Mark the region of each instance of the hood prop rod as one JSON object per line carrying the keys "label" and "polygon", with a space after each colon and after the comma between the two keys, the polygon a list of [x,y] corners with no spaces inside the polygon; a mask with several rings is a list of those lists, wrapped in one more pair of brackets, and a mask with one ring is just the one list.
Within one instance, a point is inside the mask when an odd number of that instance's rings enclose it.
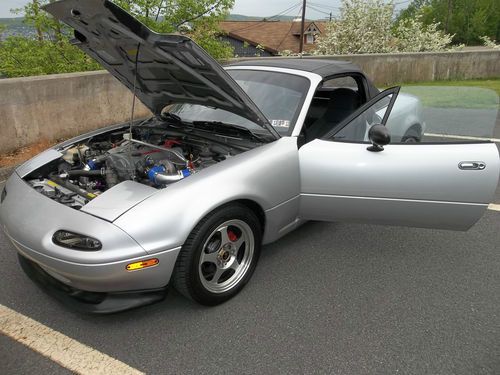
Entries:
{"label": "hood prop rod", "polygon": [[[138,70],[138,61],[140,50],[141,45],[142,44],[138,43],[135,59],[134,81],[133,88],[133,95],[131,115],[129,129],[129,133],[127,137],[124,133],[124,139],[134,143],[143,145],[169,152],[173,154],[181,161],[181,165],[188,165],[188,160],[181,154],[175,150],[170,149],[163,147],[140,141],[133,138],[132,131],[133,126],[135,109],[136,97],[136,90]],[[131,154],[133,149],[130,149]],[[174,162],[176,164],[180,164],[175,162]]]}
{"label": "hood prop rod", "polygon": [[140,50],[141,43],[138,43],[136,52],[135,61],[134,77],[133,90],[133,96],[131,114],[129,130],[129,136],[131,140],[132,138],[132,130],[134,118],[135,109],[136,97],[136,87],[137,83],[138,67],[138,61]]}

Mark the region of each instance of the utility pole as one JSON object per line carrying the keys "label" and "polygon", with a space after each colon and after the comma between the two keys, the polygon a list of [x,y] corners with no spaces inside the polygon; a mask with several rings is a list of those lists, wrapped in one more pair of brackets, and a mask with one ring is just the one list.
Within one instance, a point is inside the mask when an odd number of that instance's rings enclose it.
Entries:
{"label": "utility pole", "polygon": [[299,49],[299,51],[300,55],[303,51],[304,37],[305,19],[306,5],[306,0],[303,0],[302,12],[301,25],[300,44]]}
{"label": "utility pole", "polygon": [[452,0],[448,0],[447,5],[447,11],[445,25],[445,32],[448,33],[449,23],[450,16],[451,12],[451,6]]}

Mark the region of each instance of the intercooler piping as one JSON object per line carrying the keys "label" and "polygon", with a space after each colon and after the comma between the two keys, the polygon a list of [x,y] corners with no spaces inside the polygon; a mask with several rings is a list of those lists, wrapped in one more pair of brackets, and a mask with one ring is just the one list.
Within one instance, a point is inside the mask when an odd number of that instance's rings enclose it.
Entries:
{"label": "intercooler piping", "polygon": [[180,180],[184,178],[184,176],[179,174],[169,175],[168,175],[157,173],[155,176],[155,181],[160,184],[166,184],[175,182]]}
{"label": "intercooler piping", "polygon": [[168,184],[179,181],[188,176],[192,173],[187,169],[185,169],[172,174],[166,174],[167,171],[164,165],[157,165],[149,169],[147,173],[149,180],[158,185],[163,185]]}

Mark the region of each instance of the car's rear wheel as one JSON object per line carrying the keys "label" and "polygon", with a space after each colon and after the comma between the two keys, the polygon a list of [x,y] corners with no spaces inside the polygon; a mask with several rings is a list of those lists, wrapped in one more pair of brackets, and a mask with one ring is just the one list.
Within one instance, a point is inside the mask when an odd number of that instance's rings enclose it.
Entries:
{"label": "car's rear wheel", "polygon": [[401,142],[404,143],[418,143],[421,141],[422,137],[422,131],[420,125],[416,124],[415,124],[408,130],[402,138]]}
{"label": "car's rear wheel", "polygon": [[231,204],[223,207],[206,216],[191,232],[178,257],[173,277],[173,284],[179,292],[199,303],[206,305],[215,305],[226,301],[238,293],[250,279],[256,266],[260,254],[261,240],[261,225],[255,214],[242,204]]}

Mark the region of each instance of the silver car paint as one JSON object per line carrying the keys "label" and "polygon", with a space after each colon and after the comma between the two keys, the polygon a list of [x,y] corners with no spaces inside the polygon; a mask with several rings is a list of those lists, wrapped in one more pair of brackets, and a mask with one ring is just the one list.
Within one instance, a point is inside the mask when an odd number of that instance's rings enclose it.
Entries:
{"label": "silver car paint", "polygon": [[[258,204],[264,211],[271,210],[284,203],[281,212],[287,212],[287,204],[297,205],[293,199],[299,195],[300,191],[299,165],[297,149],[297,139],[293,137],[284,137],[276,141],[236,156],[208,168],[168,187],[153,195],[118,218],[113,223],[132,236],[150,255],[165,249],[181,246],[195,225],[206,215],[223,204],[237,200],[249,200]],[[272,230],[277,231],[294,221],[299,213],[291,211],[288,216],[276,218],[276,222],[267,218],[265,231],[266,242],[278,236]]]}
{"label": "silver car paint", "polygon": [[[106,292],[148,289],[163,287],[168,283],[180,248],[167,249],[154,255],[161,261],[158,266],[139,271],[130,272],[126,270],[126,265],[132,262],[150,258],[142,247],[127,234],[113,224],[62,205],[38,193],[15,173],[8,180],[6,185],[7,195],[0,206],[0,220],[3,230],[19,252],[38,264],[52,275],[70,285],[87,291]],[[59,229],[64,229],[98,238],[103,244],[103,250],[92,252],[73,250],[57,246],[52,241],[52,234]]]}
{"label": "silver car paint", "polygon": [[[383,152],[371,152],[366,150],[368,144],[324,141],[317,139],[303,146],[299,151],[302,191],[300,213],[305,219],[328,220],[344,220],[451,229],[467,229],[479,219],[493,197],[499,177],[500,164],[497,147],[493,143],[473,144],[413,144],[387,145]],[[483,170],[462,170],[458,168],[458,163],[471,159],[484,162],[487,167]]]}
{"label": "silver car paint", "polygon": [[63,156],[60,152],[54,149],[49,149],[37,155],[31,159],[24,163],[16,169],[16,173],[23,178],[31,172],[52,161],[58,159]]}
{"label": "silver car paint", "polygon": [[117,219],[122,214],[134,206],[150,196],[158,192],[158,190],[152,187],[133,181],[123,181],[123,182],[109,189],[82,207],[81,211],[104,219],[111,222]]}
{"label": "silver car paint", "polygon": [[[0,222],[8,235],[26,247],[52,258],[61,259],[69,262],[95,264],[112,262],[147,255],[144,249],[126,233],[115,225],[101,219],[63,205],[37,192],[15,173],[7,180],[6,187],[7,194],[0,208]],[[53,233],[59,229],[63,229],[77,233],[84,234],[99,239],[103,247],[102,251],[82,251],[72,250],[55,245],[52,241]]]}
{"label": "silver car paint", "polygon": [[25,246],[11,238],[11,241],[19,253],[35,262],[40,266],[48,273],[60,281],[66,284],[79,289],[96,292],[114,292],[140,290],[162,288],[168,284],[180,249],[180,247],[158,253],[153,256],[159,260],[159,265],[145,269],[136,271],[127,271],[126,266],[133,262],[145,260],[152,257],[136,257],[114,262],[94,264],[69,262],[64,260],[50,257]]}

